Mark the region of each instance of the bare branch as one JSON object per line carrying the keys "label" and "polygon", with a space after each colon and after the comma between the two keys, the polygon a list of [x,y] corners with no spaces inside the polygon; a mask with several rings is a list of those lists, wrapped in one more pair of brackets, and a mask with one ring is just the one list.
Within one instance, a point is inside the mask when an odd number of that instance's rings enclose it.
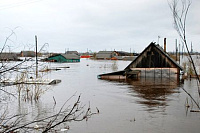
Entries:
{"label": "bare branch", "polygon": [[[74,97],[76,93],[73,95],[68,99],[66,101],[62,106],[57,113],[49,115],[43,116],[43,118],[39,117],[39,115],[32,120],[28,119],[27,121],[26,117],[30,117],[28,113],[22,113],[10,115],[8,111],[9,110],[4,109],[0,110],[1,114],[0,119],[0,132],[2,133],[23,132],[32,132],[35,130],[42,131],[40,132],[56,131],[56,128],[62,124],[67,122],[88,120],[92,115],[100,113],[99,112],[98,107],[96,113],[91,112],[90,102],[88,107],[85,112],[85,105],[82,105],[80,100],[81,96],[80,94],[77,99],[74,103],[74,104],[66,106],[69,101]],[[28,77],[28,74],[31,74],[31,69],[33,69],[34,64],[27,66],[23,68],[23,65],[28,61],[32,59],[31,57],[20,62],[10,65],[9,61],[8,63],[3,61],[1,62],[0,71],[1,81],[7,77],[13,77],[11,76],[17,74],[17,76],[15,76],[15,80],[19,80],[22,81]],[[18,95],[19,103],[21,99],[22,100],[26,101],[24,102],[31,100],[31,104],[33,99],[36,100],[32,102],[37,102],[39,98],[44,91],[48,89],[48,87],[45,87],[45,89],[41,89],[41,86],[37,85],[30,85],[30,86],[22,84],[17,84],[16,86]],[[11,33],[6,39],[5,42],[1,51],[0,56],[2,55],[1,53],[4,51],[7,46],[8,41],[12,41],[10,39],[10,37],[15,34],[13,29]],[[16,97],[15,95],[1,88],[0,87],[0,91],[4,93],[3,94],[7,93],[10,96]],[[40,50],[41,51],[49,44],[45,43]],[[56,106],[56,103],[55,99],[54,97],[54,102]]]}
{"label": "bare branch", "polygon": [[[175,28],[180,37],[186,48],[187,52],[189,56],[189,63],[190,61],[192,65],[196,76],[197,78],[197,83],[199,96],[200,98],[200,90],[199,85],[200,81],[196,68],[188,47],[186,35],[186,23],[187,17],[189,10],[190,7],[192,3],[191,0],[181,0],[181,3],[182,7],[181,12],[179,12],[178,7],[178,2],[180,1],[176,0],[172,0],[172,3],[167,2],[169,3],[169,6],[172,12],[174,21]],[[198,104],[197,104],[198,108],[200,108]],[[192,96],[190,95],[189,95],[190,97]],[[198,102],[194,102],[196,103]]]}

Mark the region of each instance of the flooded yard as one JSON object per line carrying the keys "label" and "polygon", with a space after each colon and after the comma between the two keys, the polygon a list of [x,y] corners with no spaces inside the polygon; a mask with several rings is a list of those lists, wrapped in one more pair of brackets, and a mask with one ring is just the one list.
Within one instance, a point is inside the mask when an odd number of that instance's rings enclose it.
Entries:
{"label": "flooded yard", "polygon": [[[92,116],[88,121],[76,122],[70,122],[66,124],[71,128],[66,132],[71,133],[134,133],[179,133],[199,133],[200,113],[198,112],[190,112],[191,109],[197,110],[197,108],[182,88],[186,89],[199,103],[199,98],[197,90],[197,84],[195,79],[185,80],[184,84],[177,84],[168,79],[158,79],[150,78],[146,80],[142,79],[138,81],[115,81],[101,80],[97,78],[97,75],[114,71],[123,70],[131,61],[105,61],[107,60],[100,61],[85,59],[81,59],[81,63],[50,63],[48,67],[70,67],[68,68],[64,68],[58,71],[51,71],[44,75],[45,78],[51,78],[62,79],[61,83],[51,86],[47,86],[48,90],[44,92],[38,102],[34,103],[26,102],[21,102],[19,105],[18,102],[13,102],[12,107],[15,113],[18,112],[32,112],[28,119],[32,119],[39,114],[41,115],[54,113],[59,110],[66,101],[73,95],[76,95],[66,103],[69,105],[75,101],[80,94],[82,104],[85,104],[86,108],[90,105],[92,111],[96,112],[96,107],[99,109],[100,113]],[[186,108],[185,104],[188,99],[191,108]],[[11,87],[14,91],[15,87]],[[53,104],[56,100],[56,105]],[[54,102],[53,96],[55,100]]]}

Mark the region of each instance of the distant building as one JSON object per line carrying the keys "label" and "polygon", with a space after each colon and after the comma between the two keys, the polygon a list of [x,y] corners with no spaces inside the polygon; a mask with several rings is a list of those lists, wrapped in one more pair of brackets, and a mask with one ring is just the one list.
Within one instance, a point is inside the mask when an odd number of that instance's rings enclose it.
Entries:
{"label": "distant building", "polygon": [[77,55],[80,54],[76,51],[66,51],[65,54],[73,54]]}
{"label": "distant building", "polygon": [[119,60],[126,60],[133,61],[136,57],[136,56],[140,55],[136,53],[132,53],[121,51],[115,51],[117,54],[116,58]]}
{"label": "distant building", "polygon": [[96,55],[96,59],[111,59],[117,56],[118,54],[114,51],[99,51]]}
{"label": "distant building", "polygon": [[135,57],[132,56],[136,56],[139,54],[134,53],[130,53],[122,51],[99,51],[96,55],[96,59],[100,59],[115,60],[133,60]]}
{"label": "distant building", "polygon": [[20,53],[20,57],[35,57],[36,55],[34,51],[21,51]]}
{"label": "distant building", "polygon": [[132,54],[127,52],[121,51],[115,51],[118,55],[119,56],[131,56]]}
{"label": "distant building", "polygon": [[0,53],[0,61],[19,61],[19,60],[16,53]]}
{"label": "distant building", "polygon": [[53,55],[47,58],[46,61],[53,62],[59,62],[61,63],[70,62],[68,63],[73,62],[80,62],[80,56],[79,56],[75,54],[57,54]]}

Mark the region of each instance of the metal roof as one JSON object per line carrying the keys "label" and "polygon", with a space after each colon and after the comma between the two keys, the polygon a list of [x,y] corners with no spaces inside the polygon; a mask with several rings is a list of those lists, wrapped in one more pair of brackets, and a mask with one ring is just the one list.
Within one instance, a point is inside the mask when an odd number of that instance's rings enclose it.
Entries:
{"label": "metal roof", "polygon": [[60,54],[63,56],[67,59],[80,59],[80,56],[79,56],[75,54]]}

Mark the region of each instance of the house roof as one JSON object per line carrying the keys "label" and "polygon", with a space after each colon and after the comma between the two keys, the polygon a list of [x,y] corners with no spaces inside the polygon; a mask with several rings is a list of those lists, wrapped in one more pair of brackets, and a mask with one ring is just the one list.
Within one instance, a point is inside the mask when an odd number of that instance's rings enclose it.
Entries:
{"label": "house roof", "polygon": [[123,51],[114,51],[119,54],[117,55],[124,56],[130,56],[131,54],[131,53]]}
{"label": "house roof", "polygon": [[99,51],[98,54],[111,54],[115,51]]}
{"label": "house roof", "polygon": [[134,59],[125,69],[125,70],[129,70],[131,68],[150,68],[165,67],[169,68],[176,67],[180,69],[181,70],[183,70],[184,69],[165,52],[163,50],[160,46],[152,42],[152,43],[143,50],[144,51],[140,53],[139,56]]}
{"label": "house roof", "polygon": [[78,52],[76,51],[66,51],[66,54],[77,54],[78,56]]}
{"label": "house roof", "polygon": [[63,56],[67,59],[80,59],[80,56],[79,56],[75,54],[60,54]]}

